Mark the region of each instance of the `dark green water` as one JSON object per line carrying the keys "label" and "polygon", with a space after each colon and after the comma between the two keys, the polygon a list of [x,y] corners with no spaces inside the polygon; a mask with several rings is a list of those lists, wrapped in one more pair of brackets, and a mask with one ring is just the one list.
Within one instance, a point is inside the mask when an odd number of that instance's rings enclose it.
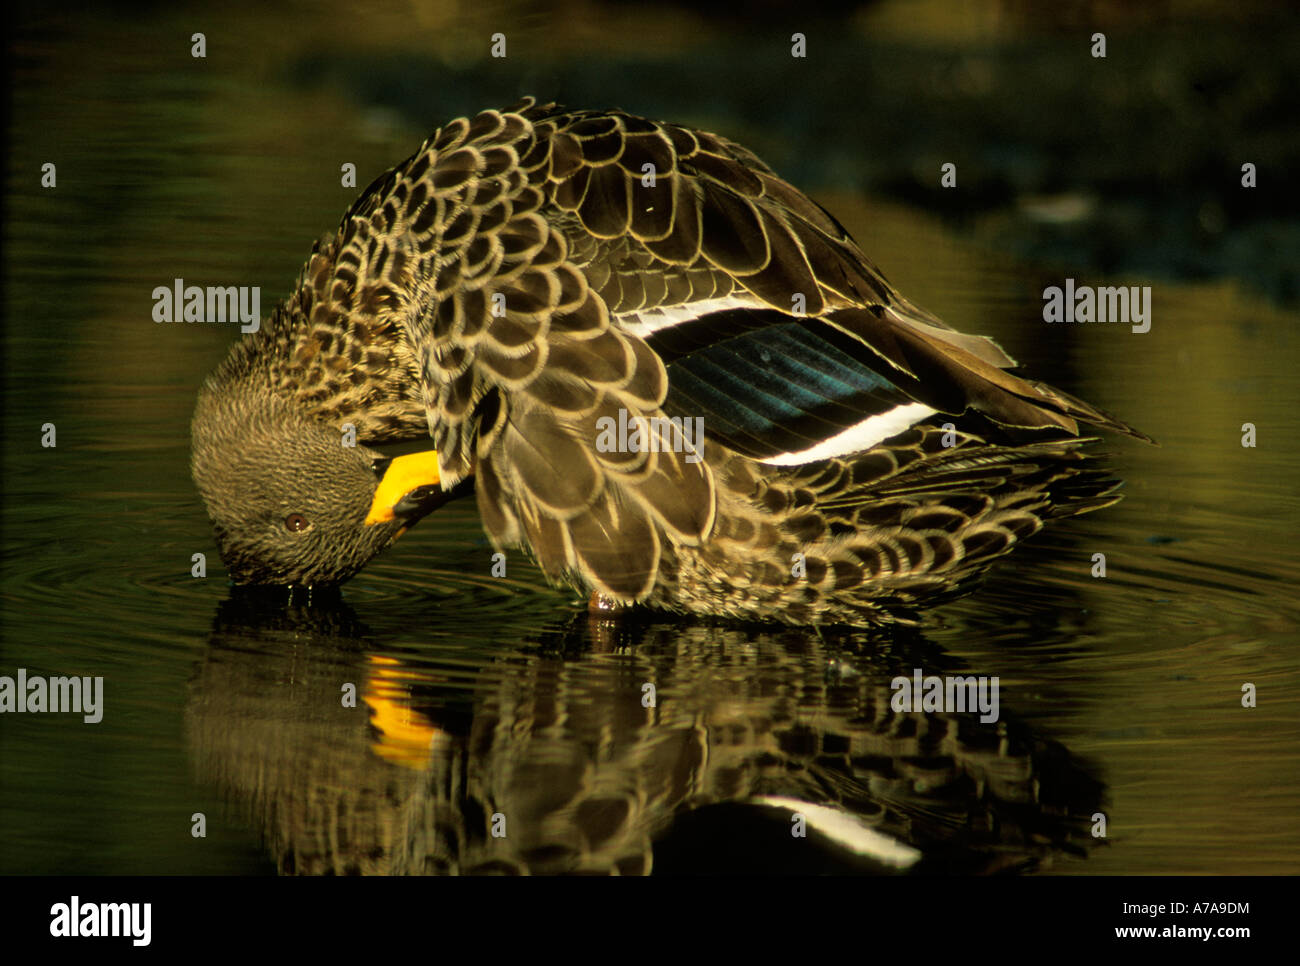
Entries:
{"label": "dark green water", "polygon": [[[331,229],[356,192],[339,186],[339,164],[355,162],[360,185],[409,152],[439,119],[501,101],[561,73],[569,102],[601,107],[613,96],[550,63],[499,78],[475,101],[462,72],[415,123],[320,73],[298,45],[346,43],[341,26],[294,36],[272,16],[211,31],[210,58],[195,62],[182,41],[192,25],[37,22],[17,34],[6,192],[4,310],[3,576],[0,582],[0,674],[103,676],[103,721],[49,713],[0,716],[0,872],[83,873],[429,872],[499,870],[738,871],[879,869],[814,837],[792,844],[786,812],[737,804],[764,796],[837,806],[921,857],[915,868],[942,871],[1042,870],[1072,874],[1295,873],[1300,867],[1300,681],[1295,420],[1300,313],[1226,276],[1192,283],[1019,259],[826,170],[805,186],[840,218],[901,291],[963,330],[993,335],[1035,375],[1115,412],[1161,441],[1161,448],[1108,440],[1127,498],[1118,506],[1055,528],[1000,565],[980,594],[932,613],[916,633],[826,632],[642,620],[603,626],[515,555],[506,578],[494,578],[472,502],[439,510],[333,600],[232,601],[188,469],[188,422],[197,385],[237,335],[234,327],[154,324],[152,290],[179,277],[195,285],[261,285],[264,311],[289,288],[315,237]],[[1043,324],[1041,289],[1072,275],[1093,284],[1153,285],[1152,330]],[[1002,721],[889,711],[889,680],[918,666],[928,673],[998,675]],[[673,113],[728,132],[723,96]],[[790,153],[816,150],[778,121],[764,136]],[[211,577],[190,576],[192,554],[210,555]],[[57,188],[38,186],[43,163],[57,164]],[[487,834],[494,812],[509,823],[504,839]],[[1242,708],[1244,684],[1258,688],[1258,707]],[[1091,576],[1093,554],[1106,554],[1107,576]],[[1256,426],[1257,446],[1242,447],[1242,424]],[[194,813],[206,816],[206,837],[190,834]],[[41,446],[45,423],[55,424],[57,446]],[[1106,838],[1093,836],[1094,813],[1106,815]],[[656,707],[642,706],[644,684],[656,685]]]}

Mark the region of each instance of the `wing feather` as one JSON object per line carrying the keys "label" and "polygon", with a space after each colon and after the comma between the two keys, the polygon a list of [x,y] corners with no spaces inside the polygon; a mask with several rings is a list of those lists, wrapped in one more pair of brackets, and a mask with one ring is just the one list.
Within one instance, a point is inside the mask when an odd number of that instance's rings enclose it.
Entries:
{"label": "wing feather", "polygon": [[[811,448],[874,418],[973,409],[1011,426],[1052,427],[1076,433],[1079,420],[1141,435],[1071,396],[1005,372],[1015,362],[989,339],[957,333],[898,295],[835,219],[743,148],[717,136],[618,112],[574,112],[526,101],[511,111],[489,111],[445,125],[403,164],[381,178],[349,211],[309,290],[323,313],[348,312],[358,326],[401,326],[425,406],[446,487],[474,474],[485,528],[496,546],[530,544],[544,570],[623,600],[643,600],[653,589],[666,544],[700,544],[716,524],[714,471],[666,420],[704,416],[708,446],[761,458]],[[902,559],[932,559],[934,548],[900,543],[866,566],[888,571]],[[602,446],[611,425],[647,426],[642,449]]]}

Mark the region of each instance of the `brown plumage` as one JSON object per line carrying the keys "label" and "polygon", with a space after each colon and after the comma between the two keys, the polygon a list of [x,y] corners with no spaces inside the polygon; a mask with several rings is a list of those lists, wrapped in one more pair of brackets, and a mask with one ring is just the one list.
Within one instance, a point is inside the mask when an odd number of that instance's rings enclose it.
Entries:
{"label": "brown plumage", "polygon": [[[237,582],[321,582],[347,578],[392,539],[396,525],[364,523],[383,464],[364,445],[431,435],[443,492],[475,488],[484,527],[496,547],[528,547],[548,575],[618,603],[642,602],[677,611],[793,621],[876,621],[949,594],[1052,516],[1083,512],[1115,499],[1079,451],[1079,421],[1146,438],[1083,401],[1004,371],[1015,363],[989,339],[957,333],[898,295],[835,220],[742,147],[712,134],[614,112],[571,112],[529,103],[452,122],[363,193],[334,236],[316,247],[291,298],[208,379],[196,415],[194,469]],[[304,551],[299,533],[281,533],[297,501],[314,500],[312,526],[346,520]],[[304,419],[319,431],[310,455],[275,441],[300,436]],[[315,480],[353,478],[353,489],[320,502]],[[364,447],[352,451],[329,437],[350,422]],[[261,413],[257,437],[236,425],[246,409]],[[434,500],[426,487],[405,508],[423,513]],[[641,446],[615,436],[614,425],[640,430]],[[937,427],[966,413],[973,422]],[[681,430],[703,425],[703,441]]]}

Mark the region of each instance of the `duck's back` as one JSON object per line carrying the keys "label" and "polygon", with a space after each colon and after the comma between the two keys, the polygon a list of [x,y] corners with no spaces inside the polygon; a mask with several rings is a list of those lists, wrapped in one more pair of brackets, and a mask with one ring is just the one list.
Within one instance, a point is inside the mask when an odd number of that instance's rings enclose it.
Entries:
{"label": "duck's back", "polygon": [[1080,421],[1145,438],[1115,418],[1057,390],[1007,373],[1015,362],[989,339],[956,332],[897,294],[833,216],[777,176],[749,151],[719,136],[616,112],[574,112],[529,103],[451,122],[361,196],[309,275],[316,308],[404,341],[402,374],[414,372],[446,487],[473,475],[484,526],[497,547],[527,546],[548,574],[620,603],[646,601],[681,610],[786,619],[866,619],[949,592],[1051,516],[1091,509],[1110,499],[1077,450]]}

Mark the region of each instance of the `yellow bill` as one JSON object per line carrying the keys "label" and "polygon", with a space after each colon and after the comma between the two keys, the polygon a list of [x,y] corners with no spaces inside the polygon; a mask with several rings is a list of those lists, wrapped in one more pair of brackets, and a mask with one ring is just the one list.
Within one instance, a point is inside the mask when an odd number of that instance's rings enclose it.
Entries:
{"label": "yellow bill", "polygon": [[395,508],[413,491],[421,487],[440,486],[440,478],[437,451],[429,451],[405,455],[393,459],[380,482],[365,521],[367,525],[389,522],[395,518]]}

